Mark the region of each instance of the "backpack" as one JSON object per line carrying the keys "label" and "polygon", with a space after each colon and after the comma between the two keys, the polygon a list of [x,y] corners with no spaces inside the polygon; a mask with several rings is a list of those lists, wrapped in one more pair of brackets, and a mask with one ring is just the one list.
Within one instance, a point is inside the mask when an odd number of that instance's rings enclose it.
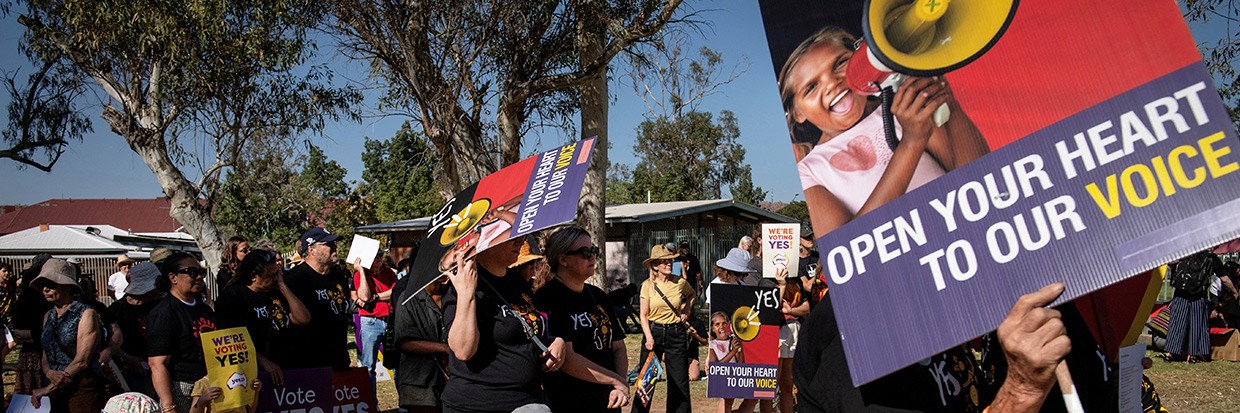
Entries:
{"label": "backpack", "polygon": [[1209,285],[1213,270],[1211,266],[1212,260],[1211,254],[1207,252],[1202,252],[1190,256],[1180,261],[1174,270],[1170,277],[1170,285],[1178,291],[1191,295],[1204,293]]}

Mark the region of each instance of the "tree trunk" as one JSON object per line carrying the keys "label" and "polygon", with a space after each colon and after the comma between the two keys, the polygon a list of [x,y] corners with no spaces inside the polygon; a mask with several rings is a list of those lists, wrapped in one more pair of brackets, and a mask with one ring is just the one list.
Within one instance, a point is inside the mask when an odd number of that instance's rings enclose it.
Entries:
{"label": "tree trunk", "polygon": [[224,249],[222,236],[205,205],[200,200],[195,185],[185,177],[170,159],[162,130],[151,130],[140,126],[128,115],[110,106],[106,106],[102,116],[114,132],[123,137],[135,153],[139,155],[155,176],[165,195],[169,198],[171,206],[170,216],[184,226],[185,232],[193,236],[203,255],[209,270],[207,281],[209,288],[214,285],[215,270],[219,267]]}
{"label": "tree trunk", "polygon": [[[600,73],[580,87],[582,137],[597,137],[594,146],[594,151],[585,180],[579,205],[578,223],[590,233],[594,244],[602,250],[602,254],[599,258],[595,276],[588,281],[606,291],[610,291],[614,281],[607,278],[606,230],[605,221],[605,175],[609,165],[608,156],[608,140],[607,136],[609,91],[607,79],[607,70],[603,69]],[[599,16],[583,16],[578,23],[578,44],[580,52],[580,61],[584,63],[595,60],[602,54],[606,27],[599,23]],[[597,10],[597,8],[587,7],[582,10]],[[624,263],[614,263],[614,265],[624,265]]]}

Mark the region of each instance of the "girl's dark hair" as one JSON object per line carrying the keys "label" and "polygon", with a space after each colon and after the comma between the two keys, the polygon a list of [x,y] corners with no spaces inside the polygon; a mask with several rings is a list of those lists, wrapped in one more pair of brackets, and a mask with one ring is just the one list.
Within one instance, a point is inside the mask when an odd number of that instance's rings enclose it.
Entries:
{"label": "girl's dark hair", "polygon": [[255,278],[262,275],[266,266],[277,262],[277,254],[271,251],[263,249],[253,249],[239,264],[236,270],[227,285],[238,285],[247,286],[252,283]]}
{"label": "girl's dark hair", "polygon": [[779,73],[778,80],[781,100],[792,139],[794,144],[815,144],[822,137],[822,132],[810,122],[796,122],[794,114],[794,98],[795,92],[792,85],[787,84],[789,74],[804,55],[814,46],[824,43],[834,43],[850,50],[857,50],[857,36],[841,28],[834,26],[826,26],[804,40],[789,56]]}
{"label": "girl's dark hair", "polygon": [[226,243],[221,265],[227,271],[235,273],[237,271],[237,267],[240,263],[236,255],[236,249],[239,244],[249,242],[246,238],[238,236],[233,236],[228,239]]}
{"label": "girl's dark hair", "polygon": [[169,276],[176,271],[182,269],[181,262],[187,259],[198,260],[195,256],[187,252],[181,251],[176,251],[163,260],[160,265],[161,277],[157,278],[156,289],[163,292],[169,292],[171,287],[171,282]]}
{"label": "girl's dark hair", "polygon": [[579,238],[583,236],[588,237],[591,235],[586,230],[576,226],[567,226],[557,230],[547,237],[545,244],[544,254],[549,265],[552,273],[558,272],[559,258],[567,252]]}

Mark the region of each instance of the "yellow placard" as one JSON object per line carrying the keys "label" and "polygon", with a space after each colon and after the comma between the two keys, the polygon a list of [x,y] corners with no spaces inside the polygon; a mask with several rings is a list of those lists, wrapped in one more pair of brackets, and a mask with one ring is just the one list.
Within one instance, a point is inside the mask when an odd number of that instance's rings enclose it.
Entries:
{"label": "yellow placard", "polygon": [[251,405],[256,399],[257,395],[251,385],[257,378],[257,354],[247,329],[243,327],[237,327],[202,333],[201,338],[208,375],[209,386],[218,387],[222,390],[222,396],[212,403],[212,411],[224,411],[241,408]]}

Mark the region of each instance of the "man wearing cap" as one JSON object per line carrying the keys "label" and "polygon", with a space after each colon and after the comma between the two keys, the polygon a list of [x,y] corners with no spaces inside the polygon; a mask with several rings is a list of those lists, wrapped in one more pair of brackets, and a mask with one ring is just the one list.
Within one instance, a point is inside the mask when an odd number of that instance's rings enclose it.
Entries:
{"label": "man wearing cap", "polygon": [[118,271],[109,276],[107,288],[118,301],[125,294],[124,291],[129,281],[129,273],[131,268],[136,262],[126,255],[120,255],[117,259],[116,265],[119,269]]}
{"label": "man wearing cap", "polygon": [[147,362],[148,357],[147,346],[147,323],[151,309],[164,297],[164,293],[156,288],[156,283],[161,274],[157,266],[149,261],[133,265],[129,273],[130,282],[123,292],[124,296],[108,307],[108,312],[120,329],[122,340],[120,351],[112,357],[122,370],[123,378],[132,390],[153,397],[157,397],[152,386],[150,368]]}
{"label": "man wearing cap", "polygon": [[294,325],[274,335],[271,342],[272,356],[269,360],[287,369],[330,367],[339,371],[350,367],[347,339],[348,326],[352,324],[351,306],[355,304],[350,302],[351,290],[350,275],[348,271],[335,265],[337,260],[337,249],[336,242],[340,237],[327,231],[321,227],[314,227],[304,233],[299,240],[301,245],[299,253],[306,259],[284,273],[285,283],[310,312],[311,318],[309,323],[303,326]]}

